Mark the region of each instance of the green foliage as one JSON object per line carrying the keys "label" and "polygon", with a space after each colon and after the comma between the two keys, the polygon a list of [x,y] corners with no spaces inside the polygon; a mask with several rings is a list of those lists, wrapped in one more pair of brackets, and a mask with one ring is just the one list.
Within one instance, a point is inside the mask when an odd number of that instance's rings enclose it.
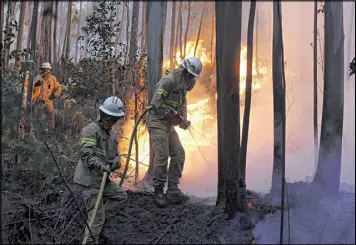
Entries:
{"label": "green foliage", "polygon": [[114,46],[114,38],[116,35],[116,33],[119,29],[120,23],[114,23],[117,12],[116,11],[116,7],[118,2],[99,1],[97,5],[98,6],[94,6],[94,10],[92,14],[86,18],[86,25],[81,29],[90,37],[87,41],[89,48],[87,51],[90,55],[99,58],[104,58],[106,59],[113,56]]}

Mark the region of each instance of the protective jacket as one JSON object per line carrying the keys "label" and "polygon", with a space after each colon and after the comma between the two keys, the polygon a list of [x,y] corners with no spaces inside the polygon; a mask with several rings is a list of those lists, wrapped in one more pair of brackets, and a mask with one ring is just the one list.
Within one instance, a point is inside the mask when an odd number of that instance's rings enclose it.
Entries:
{"label": "protective jacket", "polygon": [[171,108],[178,112],[178,115],[182,116],[186,121],[187,117],[187,106],[186,93],[187,93],[185,84],[183,80],[183,74],[184,68],[178,68],[172,72],[162,78],[157,84],[155,93],[150,104],[153,108],[148,112],[147,119],[147,126],[150,128],[159,128],[164,130],[169,131],[172,126],[170,120],[162,120],[165,111]]}
{"label": "protective jacket", "polygon": [[42,99],[45,101],[49,101],[52,94],[56,97],[57,97],[61,94],[62,90],[61,86],[56,77],[51,74],[44,78],[40,75],[37,75],[34,80],[34,85],[35,85],[33,94],[33,100],[35,100],[38,98]]}
{"label": "protective jacket", "polygon": [[106,131],[100,126],[98,122],[92,122],[83,128],[81,133],[80,144],[80,157],[76,169],[73,181],[84,186],[88,186],[96,188],[99,188],[100,186],[103,174],[100,171],[100,166],[103,164],[108,164],[111,166],[115,157],[119,155],[118,152],[118,143],[116,139],[117,135],[114,130]]}

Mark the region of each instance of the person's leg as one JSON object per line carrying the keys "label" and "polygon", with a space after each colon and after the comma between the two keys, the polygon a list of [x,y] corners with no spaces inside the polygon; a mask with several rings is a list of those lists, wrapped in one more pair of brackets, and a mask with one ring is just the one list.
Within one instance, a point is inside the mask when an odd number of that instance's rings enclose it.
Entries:
{"label": "person's leg", "polygon": [[154,165],[153,174],[153,184],[155,191],[155,198],[156,204],[160,207],[166,207],[166,202],[163,191],[164,185],[167,178],[167,169],[169,153],[169,132],[163,129],[155,128],[150,128],[149,131],[150,137],[152,141],[152,146],[155,153]]}
{"label": "person's leg", "polygon": [[[105,212],[103,203],[103,199],[101,199],[93,224],[91,228],[92,236],[89,231],[88,234],[87,244],[94,244],[92,235],[94,236],[95,242],[97,245],[99,240],[99,236],[102,230],[102,228],[105,222]],[[88,214],[88,219],[87,221],[89,225],[89,223],[93,213],[97,198],[98,197],[99,189],[95,188],[87,187],[83,189],[83,191],[84,199]],[[85,232],[87,232],[87,228],[86,227]]]}
{"label": "person's leg", "polygon": [[110,219],[116,215],[120,209],[122,209],[126,207],[127,201],[128,196],[124,189],[122,188],[117,184],[109,180],[106,184],[103,195],[104,201],[104,207],[106,219]]}
{"label": "person's leg", "polygon": [[48,117],[49,123],[51,128],[54,130],[55,116],[55,111],[53,103],[53,101],[50,101],[46,103],[46,110]]}
{"label": "person's leg", "polygon": [[183,194],[179,188],[178,189],[179,180],[182,176],[184,166],[185,158],[185,152],[178,135],[174,128],[170,131],[169,141],[169,145],[170,159],[171,157],[170,164],[168,174],[168,188],[166,197],[168,202],[172,202],[175,203],[189,200],[189,197]]}

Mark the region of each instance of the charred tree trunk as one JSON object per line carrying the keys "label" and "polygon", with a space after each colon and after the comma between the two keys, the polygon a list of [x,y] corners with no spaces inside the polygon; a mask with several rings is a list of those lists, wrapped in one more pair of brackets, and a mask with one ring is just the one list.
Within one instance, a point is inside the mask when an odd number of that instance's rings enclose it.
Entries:
{"label": "charred tree trunk", "polygon": [[281,2],[273,2],[273,48],[272,52],[273,60],[272,66],[273,78],[273,97],[274,119],[274,149],[273,162],[272,185],[272,191],[273,202],[277,202],[279,203],[284,183],[285,157],[285,86],[283,77],[284,70],[282,29],[281,22],[282,18],[281,13]]}
{"label": "charred tree trunk", "polygon": [[343,122],[344,79],[344,40],[343,17],[343,2],[325,2],[324,4],[324,34],[325,32],[324,53],[325,66],[324,73],[324,90],[322,115],[320,144],[317,171],[314,179],[314,183],[319,183],[325,190],[325,194],[334,195],[338,195],[340,183],[341,165],[342,142]]}
{"label": "charred tree trunk", "polygon": [[178,14],[179,22],[179,27],[178,25],[179,33],[178,38],[179,42],[180,54],[180,58],[183,59],[183,54],[184,50],[183,52],[182,37],[182,24],[183,26],[182,20],[183,4],[184,3],[180,2],[179,15]]}
{"label": "charred tree trunk", "polygon": [[4,15],[4,5],[5,7],[4,1],[1,1],[0,4],[0,25],[1,23],[0,30],[0,66],[2,70],[3,68],[4,62],[3,57],[4,59],[3,48],[3,37]]}
{"label": "charred tree trunk", "polygon": [[70,43],[71,37],[72,19],[71,20],[72,12],[72,1],[69,1],[68,4],[67,20],[67,24],[66,31],[67,32],[66,36],[66,40],[65,51],[64,55],[66,62],[69,59],[70,55]]}
{"label": "charred tree trunk", "polygon": [[[160,80],[162,72],[163,52],[163,30],[165,19],[165,8],[166,2],[147,2],[147,13],[146,17],[147,29],[147,58],[148,62],[147,69],[148,93],[148,101],[151,101],[156,88],[156,83]],[[153,150],[151,146],[151,139],[150,142],[150,157],[149,168],[146,174],[145,179],[150,181],[154,163],[154,154]]]}
{"label": "charred tree trunk", "polygon": [[126,43],[125,58],[126,62],[128,60],[127,57],[129,49],[129,32],[130,28],[129,30],[130,24],[130,3],[128,2],[124,3],[126,4]]}
{"label": "charred tree trunk", "polygon": [[215,2],[216,23],[215,28],[216,26],[216,53],[216,87],[217,91],[220,95],[220,97],[218,93],[217,100],[217,118],[218,144],[218,180],[217,197],[216,206],[222,206],[226,203],[225,187],[224,164],[222,146],[222,132],[223,134],[222,128],[223,126],[222,121],[223,109],[224,109],[222,101],[223,95],[220,87],[223,81],[222,78],[221,67],[222,69],[221,63],[223,47],[223,40],[224,38],[223,33],[225,14],[225,7],[226,3],[222,1],[220,2]]}
{"label": "charred tree trunk", "polygon": [[[248,24],[247,43],[247,61],[246,82],[246,86],[245,101],[243,121],[242,137],[241,142],[240,157],[239,182],[241,190],[242,188],[241,194],[245,195],[246,191],[246,160],[248,140],[249,127],[250,111],[251,104],[252,82],[252,75],[253,53],[253,44],[254,22],[256,6],[256,1],[251,1],[250,11],[249,16]],[[244,205],[240,207],[246,210],[243,211],[247,212],[247,203],[240,203]],[[246,196],[241,198],[242,200],[246,200]]]}
{"label": "charred tree trunk", "polygon": [[318,103],[317,96],[318,98],[317,89],[318,84],[317,77],[317,67],[318,63],[317,58],[317,33],[318,29],[317,29],[318,7],[318,1],[314,1],[314,22],[313,43],[313,96],[314,100],[313,107],[313,117],[314,139],[314,161],[315,167],[316,169],[318,158]]}
{"label": "charred tree trunk", "polygon": [[77,32],[77,36],[75,52],[75,63],[77,63],[78,59],[78,48],[79,44],[80,28],[81,13],[82,11],[82,1],[80,1],[80,9],[78,15],[78,21]]}
{"label": "charred tree trunk", "polygon": [[176,57],[175,52],[176,54],[175,48],[176,44],[174,41],[176,32],[175,28],[176,24],[176,3],[174,0],[172,3],[172,10],[171,27],[170,45],[170,65],[169,70],[172,71],[174,70],[175,66]]}
{"label": "charred tree trunk", "polygon": [[198,44],[200,37],[202,25],[203,17],[206,9],[207,3],[205,3],[204,8],[203,8],[200,21],[199,26],[197,37],[194,50],[194,55],[192,56],[196,56],[196,52],[197,50]]}
{"label": "charred tree trunk", "polygon": [[19,28],[18,32],[16,49],[18,53],[17,52],[16,61],[16,67],[17,71],[20,71],[22,62],[22,56],[20,52],[21,49],[22,51],[22,44],[24,28],[24,21],[26,6],[26,2],[21,2],[20,16],[19,19]]}
{"label": "charred tree trunk", "polygon": [[[147,4],[146,2],[142,2],[142,13],[141,11],[142,17],[142,23],[141,44],[140,46],[141,50],[140,49],[141,58],[144,57],[144,56],[146,52],[146,8]],[[143,61],[145,60],[143,59],[142,59]]]}
{"label": "charred tree trunk", "polygon": [[187,23],[184,37],[184,44],[183,53],[183,57],[186,58],[186,50],[187,38],[190,24],[191,12],[191,3],[189,0],[188,5]]}
{"label": "charred tree trunk", "polygon": [[221,157],[224,164],[226,203],[225,211],[232,218],[238,210],[238,176],[239,164],[240,142],[240,102],[239,98],[240,78],[240,61],[241,39],[242,6],[242,2],[226,2],[224,23],[235,23],[235,30],[231,31],[229,26],[225,24],[223,35],[224,35],[223,42],[222,57],[220,58],[221,64],[221,78],[217,96],[221,99],[223,109],[217,112],[222,116],[217,118],[221,120],[220,126],[225,130],[218,131],[221,135],[219,143],[222,145]]}
{"label": "charred tree trunk", "polygon": [[134,0],[133,5],[132,15],[131,22],[130,43],[129,60],[130,65],[133,65],[135,62],[136,64],[137,48],[138,27],[139,7],[139,2]]}

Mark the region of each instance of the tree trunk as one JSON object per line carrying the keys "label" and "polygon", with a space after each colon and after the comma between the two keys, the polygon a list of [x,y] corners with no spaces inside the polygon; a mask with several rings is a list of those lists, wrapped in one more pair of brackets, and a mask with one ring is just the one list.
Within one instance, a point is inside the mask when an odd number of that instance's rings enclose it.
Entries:
{"label": "tree trunk", "polygon": [[216,30],[216,53],[216,87],[217,91],[220,95],[217,96],[217,119],[218,145],[218,180],[217,197],[216,206],[222,206],[226,203],[225,186],[225,178],[223,154],[222,139],[223,130],[222,129],[223,125],[222,123],[223,117],[222,119],[224,109],[222,101],[223,95],[220,88],[223,80],[222,79],[221,61],[223,56],[222,54],[223,50],[223,42],[224,38],[223,33],[225,14],[225,7],[226,3],[222,1],[220,2],[215,2],[216,24],[215,26]]}
{"label": "tree trunk", "polygon": [[137,47],[138,27],[139,7],[139,2],[134,0],[133,5],[132,15],[131,22],[130,43],[129,60],[129,62],[132,66],[135,62],[136,64],[137,56]]}
{"label": "tree trunk", "polygon": [[280,201],[284,180],[285,152],[285,89],[283,75],[284,66],[282,49],[283,49],[281,22],[282,17],[280,13],[281,3],[279,2],[273,2],[273,48],[272,52],[273,60],[272,66],[273,80],[273,97],[274,119],[274,149],[273,162],[272,185],[272,190],[271,190],[274,203]]}
{"label": "tree trunk", "polygon": [[37,34],[36,41],[37,39],[36,48],[36,70],[39,70],[41,63],[40,65],[41,59],[41,47],[42,43],[41,42],[41,27],[43,16],[43,14],[41,14],[43,9],[43,4],[44,6],[45,2],[41,3],[40,1],[39,8],[39,19],[37,23],[37,29],[36,36]]}
{"label": "tree trunk", "polygon": [[223,35],[224,35],[223,44],[223,55],[221,59],[221,83],[218,92],[218,97],[221,99],[223,110],[217,112],[223,114],[219,118],[221,121],[221,127],[225,130],[218,132],[222,134],[219,142],[222,146],[221,157],[223,159],[225,170],[225,180],[226,186],[225,190],[226,196],[226,206],[225,211],[232,218],[238,210],[238,176],[239,164],[240,142],[240,102],[239,98],[240,78],[240,61],[241,39],[242,6],[242,2],[226,2],[224,23],[235,23],[235,30],[231,31],[229,26],[225,24]]}
{"label": "tree trunk", "polygon": [[191,10],[191,3],[189,0],[188,5],[187,23],[184,37],[184,44],[183,53],[183,57],[186,58],[186,48],[187,40],[188,32],[190,24]]}
{"label": "tree trunk", "polygon": [[[3,56],[2,56],[4,68],[7,69],[8,67],[9,57],[12,38],[10,36],[6,35],[5,35],[3,40],[4,40],[3,48],[4,50]],[[5,32],[8,31],[10,31],[12,22],[13,22],[12,19],[15,3],[8,1],[7,4],[8,6],[6,15],[5,28]]]}
{"label": "tree trunk", "polygon": [[17,71],[20,71],[21,67],[22,60],[22,56],[20,52],[20,51],[22,48],[22,44],[24,28],[24,21],[26,6],[26,2],[21,2],[20,16],[19,19],[19,28],[18,32],[16,49],[18,53],[16,57],[16,67]]}
{"label": "tree trunk", "polygon": [[146,8],[147,4],[146,2],[142,2],[142,13],[141,11],[142,17],[142,25],[141,42],[140,49],[141,58],[145,56],[144,55],[146,52]]}
{"label": "tree trunk", "polygon": [[[240,163],[239,176],[240,174],[239,183],[243,186],[241,194],[245,195],[246,191],[246,160],[248,140],[249,127],[250,111],[251,103],[252,81],[252,75],[253,53],[253,44],[254,22],[256,6],[256,1],[251,1],[251,3],[248,23],[247,42],[247,62],[246,81],[245,104],[244,108],[243,125],[241,144],[240,155]],[[247,202],[246,205],[244,205],[241,207],[246,209],[244,210],[247,211]],[[246,196],[241,198],[242,199],[246,200]]]}
{"label": "tree trunk", "polygon": [[[194,50],[194,55],[192,56],[196,56],[196,54],[198,43],[200,38],[201,28],[202,28],[202,24],[204,13],[206,9],[207,3],[205,3],[204,8],[203,8],[200,21],[199,26],[197,37]],[[240,34],[241,36],[241,33]]]}
{"label": "tree trunk", "polygon": [[55,74],[57,75],[58,69],[58,61],[57,56],[58,58],[57,49],[57,35],[58,25],[57,27],[58,19],[58,12],[59,14],[58,7],[58,0],[55,0],[55,4],[54,2],[55,7],[54,22],[53,39],[53,57],[51,62],[53,63],[53,67],[54,73]]}
{"label": "tree trunk", "polygon": [[184,50],[183,52],[182,37],[182,21],[183,3],[181,2],[180,1],[179,17],[178,15],[179,20],[179,24],[178,29],[179,27],[179,33],[178,37],[180,50],[180,58],[183,59],[183,54]]}
{"label": "tree trunk", "polygon": [[[33,80],[36,74],[35,73],[35,65],[34,61],[36,60],[36,54],[37,34],[37,27],[38,17],[39,7],[39,3],[38,1],[34,1],[33,11],[31,25],[31,58],[32,62],[29,63],[30,79],[29,78],[28,91],[27,98],[28,104],[30,104],[32,100],[33,82]],[[28,106],[26,112],[27,110],[27,119],[29,120],[25,120],[26,126],[30,133],[30,135],[33,135],[32,114],[31,106]]]}
{"label": "tree trunk", "polygon": [[213,60],[213,45],[214,35],[215,25],[214,27],[215,19],[215,12],[214,7],[212,4],[213,12],[212,16],[212,20],[211,27],[212,25],[211,31],[211,35],[210,50],[210,61],[213,62],[213,65],[212,65],[214,68],[215,60]]}
{"label": "tree trunk", "polygon": [[130,28],[129,30],[130,24],[130,3],[128,2],[124,3],[126,4],[126,13],[127,11],[126,16],[126,45],[125,56],[125,60],[128,60],[127,57],[129,49],[129,32]]}
{"label": "tree trunk", "polygon": [[320,144],[317,171],[314,179],[314,183],[319,183],[325,189],[325,194],[334,195],[338,194],[340,185],[341,163],[342,143],[343,121],[344,80],[344,40],[343,17],[343,2],[326,2],[324,4],[324,57],[325,62],[324,77],[323,109],[322,113],[321,130]]}
{"label": "tree trunk", "polygon": [[4,1],[1,1],[0,4],[0,25],[1,23],[0,30],[0,58],[1,56],[0,65],[1,69],[3,69],[3,64],[4,66],[3,59],[3,34],[4,28],[3,30],[4,22],[4,8],[5,6]]}
{"label": "tree trunk", "polygon": [[176,32],[175,28],[176,24],[176,3],[174,0],[172,3],[172,12],[171,25],[171,29],[170,46],[170,65],[169,70],[172,71],[173,71],[175,67],[176,58],[175,52],[176,54],[175,47],[176,43],[174,41],[175,36]]}
{"label": "tree trunk", "polygon": [[[164,13],[166,2],[152,2],[148,1],[147,4],[147,13],[146,17],[147,29],[146,31],[147,35],[147,62],[148,60],[147,69],[148,95],[148,101],[151,101],[156,88],[156,83],[160,80],[162,72],[163,52],[163,28],[165,20],[165,13]],[[149,168],[146,174],[145,179],[150,180],[154,164],[153,158],[154,154],[153,150],[151,146],[151,139],[150,141],[150,157]]]}
{"label": "tree trunk", "polygon": [[78,57],[78,49],[79,43],[80,27],[80,23],[82,8],[82,1],[80,1],[80,8],[78,16],[77,34],[76,46],[75,53],[75,62],[77,65]]}
{"label": "tree trunk", "polygon": [[50,60],[50,51],[52,43],[51,21],[52,17],[52,3],[50,2],[44,2],[42,16],[43,14],[41,26],[43,30],[41,33],[41,54],[40,63],[47,62],[51,61]]}
{"label": "tree trunk", "polygon": [[70,48],[71,34],[72,20],[71,22],[72,10],[72,1],[69,1],[68,4],[67,20],[66,35],[65,56],[64,56],[67,62],[67,58],[68,60],[70,56]]}
{"label": "tree trunk", "polygon": [[314,164],[315,168],[317,167],[318,155],[318,103],[317,99],[318,93],[317,95],[318,90],[317,71],[317,67],[318,63],[317,58],[318,53],[317,52],[317,33],[318,29],[317,25],[318,11],[318,1],[314,1],[314,22],[313,43],[313,95],[314,99],[313,110],[313,115],[314,137]]}

